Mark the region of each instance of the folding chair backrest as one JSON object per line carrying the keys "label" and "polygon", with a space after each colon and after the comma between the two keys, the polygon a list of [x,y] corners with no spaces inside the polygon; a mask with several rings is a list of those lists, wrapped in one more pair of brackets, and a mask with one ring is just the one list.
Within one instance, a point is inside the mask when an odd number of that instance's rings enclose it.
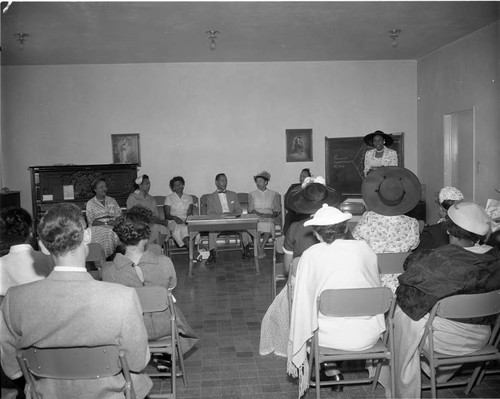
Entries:
{"label": "folding chair backrest", "polygon": [[199,215],[200,211],[199,210],[199,200],[197,196],[193,195],[191,195],[191,196],[193,200],[193,215]]}
{"label": "folding chair backrest", "polygon": [[209,194],[203,194],[200,198],[200,215],[206,215],[207,213],[207,199]]}
{"label": "folding chair backrest", "polygon": [[383,287],[376,287],[372,288],[336,289],[329,289],[322,292],[318,298],[318,309],[323,315],[333,317],[347,317],[370,316],[374,316],[379,314],[383,314],[390,309],[394,302],[392,292],[389,288]]}
{"label": "folding chair backrest", "polygon": [[164,287],[158,286],[143,286],[139,287],[135,287],[138,296],[144,313],[155,312],[160,312],[168,309],[169,305],[169,294],[168,290]]}
{"label": "folding chair backrest", "polygon": [[157,205],[157,209],[159,214],[160,219],[164,220],[165,219],[165,215],[164,204],[166,196],[162,196],[158,195],[159,196],[154,196]]}
{"label": "folding chair backrest", "polygon": [[239,202],[242,208],[242,213],[247,215],[248,211],[249,197],[248,193],[237,193],[238,202]]}
{"label": "folding chair backrest", "polygon": [[38,348],[32,347],[19,351],[17,356],[24,361],[29,371],[34,375],[38,377],[58,379],[92,379],[113,376],[121,372],[122,368],[118,360],[120,351],[118,347],[114,345],[89,347],[52,348]]}
{"label": "folding chair backrest", "polygon": [[402,252],[400,253],[381,253],[377,254],[377,261],[380,274],[395,274],[404,272],[403,265],[405,260],[411,252]]}
{"label": "folding chair backrest", "polygon": [[102,248],[100,244],[92,242],[88,244],[88,247],[89,251],[86,258],[86,262],[100,262],[104,261],[104,253]]}
{"label": "folding chair backrest", "polygon": [[479,294],[463,295],[456,295],[445,298],[439,301],[436,305],[436,315],[445,318],[450,318],[455,319],[481,317],[492,315],[500,313],[500,290]]}

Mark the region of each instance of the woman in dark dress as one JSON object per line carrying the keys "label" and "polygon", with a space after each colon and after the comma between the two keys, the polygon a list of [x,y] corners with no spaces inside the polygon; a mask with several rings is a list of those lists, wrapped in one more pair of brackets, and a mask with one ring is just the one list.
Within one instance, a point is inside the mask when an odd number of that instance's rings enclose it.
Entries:
{"label": "woman in dark dress", "polygon": [[297,213],[289,207],[287,203],[287,199],[290,193],[295,189],[301,186],[305,179],[312,176],[311,172],[309,168],[304,168],[301,172],[299,176],[299,183],[295,183],[291,185],[285,194],[284,198],[285,210],[285,220],[283,230],[283,235],[285,235],[288,229],[293,222],[307,219],[310,216]]}

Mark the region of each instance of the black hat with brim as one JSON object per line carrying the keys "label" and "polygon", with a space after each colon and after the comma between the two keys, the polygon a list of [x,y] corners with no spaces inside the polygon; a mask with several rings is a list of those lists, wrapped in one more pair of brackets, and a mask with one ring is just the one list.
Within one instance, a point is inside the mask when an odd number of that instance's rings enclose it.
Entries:
{"label": "black hat with brim", "polygon": [[304,214],[313,214],[325,204],[331,206],[338,207],[342,201],[341,195],[334,189],[319,183],[309,183],[303,188],[300,186],[292,190],[287,197],[287,207],[297,213]]}
{"label": "black hat with brim", "polygon": [[392,145],[394,141],[392,135],[387,134],[379,130],[376,131],[367,135],[363,138],[364,141],[367,146],[374,147],[373,142],[373,138],[377,135],[381,136],[385,141],[384,146],[388,147]]}
{"label": "black hat with brim", "polygon": [[417,204],[420,198],[421,192],[421,185],[416,175],[409,170],[401,167],[392,166],[382,167],[372,172],[364,179],[361,190],[363,199],[368,209],[385,216],[393,216],[402,215],[412,210]]}

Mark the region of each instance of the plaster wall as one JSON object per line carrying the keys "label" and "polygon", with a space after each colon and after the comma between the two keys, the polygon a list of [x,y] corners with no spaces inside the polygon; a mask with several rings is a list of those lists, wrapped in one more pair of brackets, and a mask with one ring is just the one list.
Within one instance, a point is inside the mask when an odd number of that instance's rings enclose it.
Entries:
{"label": "plaster wall", "polygon": [[[301,168],[310,167],[315,175],[325,175],[325,137],[362,136],[377,129],[387,132],[405,132],[405,164],[416,173],[417,167],[416,61],[373,61],[367,62],[229,63],[143,64],[109,65],[29,66],[3,67],[2,72],[4,184],[21,192],[22,206],[31,209],[31,199],[28,167],[38,165],[112,163],[111,134],[140,133],[142,164],[139,172],[149,174],[152,182],[151,195],[169,194],[168,182],[171,177],[181,174],[186,180],[186,192],[198,195],[214,190],[214,176],[219,172],[227,172],[230,190],[247,192],[255,189],[252,176],[262,170],[268,170],[272,176],[269,187],[281,193],[297,180]],[[313,162],[285,163],[285,128],[313,128]]]}
{"label": "plaster wall", "polygon": [[475,149],[475,201],[485,207],[487,198],[500,199],[494,188],[499,188],[500,148],[500,21],[471,34],[418,60],[418,177],[427,183],[427,206],[428,222],[435,222],[437,218],[437,210],[433,204],[434,196],[443,186],[444,178],[444,154],[443,119],[445,115],[463,110],[474,109]]}

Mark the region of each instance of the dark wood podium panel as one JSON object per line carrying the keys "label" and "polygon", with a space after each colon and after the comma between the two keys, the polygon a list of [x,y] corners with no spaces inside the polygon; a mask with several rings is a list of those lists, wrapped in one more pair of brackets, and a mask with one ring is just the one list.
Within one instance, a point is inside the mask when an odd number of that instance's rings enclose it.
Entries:
{"label": "dark wood podium panel", "polygon": [[50,166],[30,166],[33,215],[36,224],[51,205],[62,202],[73,203],[84,210],[87,201],[96,195],[90,185],[96,177],[102,177],[106,180],[108,189],[107,195],[114,198],[121,207],[125,207],[127,198],[133,190],[133,183],[137,176],[137,164],[105,164],[101,165],[72,165]]}

